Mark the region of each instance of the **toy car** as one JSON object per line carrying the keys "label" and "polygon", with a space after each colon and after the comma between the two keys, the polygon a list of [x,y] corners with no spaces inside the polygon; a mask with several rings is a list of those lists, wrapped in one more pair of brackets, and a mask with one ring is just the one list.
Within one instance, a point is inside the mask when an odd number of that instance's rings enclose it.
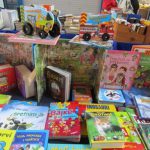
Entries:
{"label": "toy car", "polygon": [[60,12],[56,10],[50,11],[49,11],[45,8],[42,6],[38,6],[34,5],[36,6],[21,6],[21,11],[20,9],[21,15],[21,20],[23,24],[23,30],[24,34],[29,35],[33,35],[34,33],[38,34],[41,39],[45,39],[49,34],[52,37],[57,37],[59,34],[60,36],[61,24],[58,17],[59,13]]}

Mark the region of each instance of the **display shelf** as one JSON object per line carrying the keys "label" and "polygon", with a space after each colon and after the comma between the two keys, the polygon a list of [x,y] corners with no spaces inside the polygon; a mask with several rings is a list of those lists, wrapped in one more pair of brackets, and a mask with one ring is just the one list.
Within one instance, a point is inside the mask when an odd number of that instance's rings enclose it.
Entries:
{"label": "display shelf", "polygon": [[60,37],[61,36],[59,36],[55,38],[53,38],[49,36],[45,39],[41,39],[38,35],[30,36],[28,36],[24,35],[22,31],[21,31],[16,34],[12,36],[8,39],[10,41],[8,42],[23,43],[29,43],[36,44],[51,45],[56,45]]}

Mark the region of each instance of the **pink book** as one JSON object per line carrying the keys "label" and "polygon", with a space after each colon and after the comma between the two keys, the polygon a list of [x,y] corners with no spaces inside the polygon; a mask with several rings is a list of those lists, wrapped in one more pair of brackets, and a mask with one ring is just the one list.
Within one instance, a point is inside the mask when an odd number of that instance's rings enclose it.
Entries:
{"label": "pink book", "polygon": [[132,51],[124,51],[112,50],[108,50],[110,51],[106,51],[102,74],[101,76],[100,85],[101,88],[114,89],[119,89],[130,90],[130,89],[132,86],[136,71],[137,71],[138,66],[141,55],[142,54]]}
{"label": "pink book", "polygon": [[61,36],[59,36],[55,38],[53,38],[49,36],[45,39],[42,39],[37,35],[30,36],[24,35],[22,31],[20,31],[20,32],[10,37],[9,36],[9,40],[8,38],[9,42],[25,43],[32,43],[36,44],[49,45],[56,45],[60,37]]}

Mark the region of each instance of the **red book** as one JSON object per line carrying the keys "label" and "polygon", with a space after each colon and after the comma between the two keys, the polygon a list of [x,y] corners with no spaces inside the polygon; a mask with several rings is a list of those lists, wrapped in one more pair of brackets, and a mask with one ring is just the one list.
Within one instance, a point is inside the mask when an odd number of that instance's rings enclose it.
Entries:
{"label": "red book", "polygon": [[14,67],[10,66],[12,65],[6,64],[8,65],[4,65],[0,66],[0,93],[4,93],[10,90],[16,86],[16,80]]}

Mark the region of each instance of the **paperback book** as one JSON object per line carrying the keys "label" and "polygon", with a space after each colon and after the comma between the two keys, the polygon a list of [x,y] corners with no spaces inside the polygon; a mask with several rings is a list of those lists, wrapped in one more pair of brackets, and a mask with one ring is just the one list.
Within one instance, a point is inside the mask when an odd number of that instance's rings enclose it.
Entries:
{"label": "paperback book", "polygon": [[48,138],[49,132],[45,130],[35,130],[31,131],[33,130],[28,131],[22,130],[18,130],[20,131],[17,131],[13,142],[11,146],[10,150],[23,150],[27,149],[36,150],[47,150],[48,142]]}
{"label": "paperback book", "polygon": [[16,131],[12,130],[1,130],[0,128],[0,150],[9,150],[12,142],[13,142],[15,135]]}
{"label": "paperback book", "polygon": [[114,90],[102,89],[103,88],[99,89],[99,96],[98,94],[99,101],[97,102],[102,103],[113,103],[118,106],[121,106],[122,104],[122,107],[125,102],[125,100],[121,90]]}
{"label": "paperback book", "polygon": [[42,106],[35,106],[17,105],[7,105],[2,108],[0,118],[0,129],[20,130],[44,130],[48,112],[48,107]]}
{"label": "paperback book", "polygon": [[140,58],[140,54],[136,52],[112,50],[108,50],[110,51],[106,51],[104,58],[103,70],[102,73],[100,81],[100,86],[101,88],[112,89],[119,89],[130,90],[130,89],[132,86],[134,77],[137,70]]}
{"label": "paperback book", "polygon": [[87,128],[89,140],[90,143],[92,148],[123,148],[125,141],[125,137],[117,118],[117,116],[112,112],[92,112],[87,114]]}
{"label": "paperback book", "polygon": [[70,73],[66,71],[52,66],[48,66],[47,68],[46,66],[46,91],[48,95],[52,98],[56,100],[63,101],[61,102],[67,101],[69,100],[70,92],[71,77],[71,73]]}

